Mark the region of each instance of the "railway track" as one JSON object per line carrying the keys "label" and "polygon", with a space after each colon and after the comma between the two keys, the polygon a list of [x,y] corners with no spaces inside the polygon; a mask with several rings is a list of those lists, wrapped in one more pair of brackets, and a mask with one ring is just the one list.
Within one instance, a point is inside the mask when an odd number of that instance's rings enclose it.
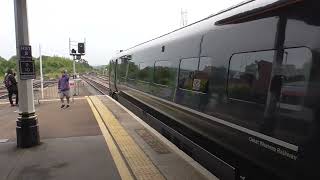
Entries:
{"label": "railway track", "polygon": [[108,83],[109,79],[108,77],[102,75],[99,75],[95,76],[95,77],[103,81],[104,82]]}
{"label": "railway track", "polygon": [[95,89],[99,92],[104,95],[108,95],[109,93],[109,87],[107,83],[105,82],[107,81],[101,82],[102,78],[97,77],[93,76],[82,76],[81,78],[89,84]]}
{"label": "railway track", "polygon": [[[2,86],[0,88],[0,92],[3,92],[0,95],[0,99],[4,99],[8,97],[8,95],[6,87]],[[41,84],[40,80],[36,80],[33,83],[33,87],[35,92],[36,91],[40,90]],[[45,89],[45,87],[47,87],[52,84],[57,83],[57,81],[45,81],[43,85]]]}

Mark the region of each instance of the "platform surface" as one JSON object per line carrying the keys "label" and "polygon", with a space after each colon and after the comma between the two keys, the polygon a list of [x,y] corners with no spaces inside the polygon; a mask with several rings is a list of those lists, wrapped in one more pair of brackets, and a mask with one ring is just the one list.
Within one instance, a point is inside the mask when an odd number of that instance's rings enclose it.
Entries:
{"label": "platform surface", "polygon": [[46,101],[36,105],[36,110],[38,117],[39,128],[41,141],[40,145],[32,148],[24,149],[16,149],[15,130],[17,111],[17,107],[10,107],[6,104],[0,106],[0,139],[10,139],[5,143],[0,143],[0,179],[12,179],[16,180],[25,179],[91,179],[120,179],[117,169],[110,154],[109,150],[102,135],[99,127],[85,98],[80,98],[71,103],[71,108],[63,109],[60,108],[60,102],[56,100]]}
{"label": "platform surface", "polygon": [[0,179],[18,180],[23,179],[108,179],[116,180],[119,179],[194,179],[198,180],[207,179],[215,179],[214,176],[209,174],[193,162],[183,157],[174,149],[157,136],[133,116],[111,99],[105,96],[92,96],[88,97],[79,97],[75,99],[70,108],[66,109],[61,109],[59,100],[52,100],[41,102],[36,106],[36,110],[38,117],[41,141],[40,145],[32,148],[24,149],[16,149],[15,130],[17,111],[17,107],[8,107],[8,104],[0,104]]}

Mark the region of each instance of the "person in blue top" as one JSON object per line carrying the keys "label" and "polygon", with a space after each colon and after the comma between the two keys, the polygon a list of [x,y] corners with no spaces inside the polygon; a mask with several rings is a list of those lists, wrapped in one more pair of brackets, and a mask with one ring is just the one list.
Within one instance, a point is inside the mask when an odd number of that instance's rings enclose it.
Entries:
{"label": "person in blue top", "polygon": [[[69,77],[66,70],[63,70],[62,73],[62,75],[59,80],[58,85],[58,91],[60,96],[61,102],[62,103],[61,108],[67,107],[66,108],[70,107],[69,102],[70,96],[70,92]],[[65,107],[64,98],[65,97],[66,97],[67,103],[67,104]]]}

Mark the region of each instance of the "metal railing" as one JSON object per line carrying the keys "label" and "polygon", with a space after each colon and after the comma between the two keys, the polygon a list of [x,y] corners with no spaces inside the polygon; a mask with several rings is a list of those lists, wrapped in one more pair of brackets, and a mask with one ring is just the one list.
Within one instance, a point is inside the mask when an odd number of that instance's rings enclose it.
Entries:
{"label": "metal railing", "polygon": [[[34,100],[40,104],[41,100],[59,99],[60,98],[58,88],[58,81],[43,81],[44,85],[43,92],[41,90],[41,85],[39,81],[39,84],[34,85]],[[76,81],[71,80],[69,81],[71,82],[73,81],[74,83],[70,83],[70,97],[72,102],[74,102],[74,96],[76,96],[80,94],[80,88],[81,80],[74,80]]]}
{"label": "metal railing", "polygon": [[44,88],[43,89],[43,93],[41,90],[41,82],[35,82],[34,87],[34,100],[40,104],[40,100],[47,99],[55,99],[59,98],[58,89],[58,85],[57,81],[44,81],[43,84]]}
{"label": "metal railing", "polygon": [[[41,100],[46,100],[59,99],[58,84],[58,80],[54,80],[44,81],[43,84],[43,93],[41,90],[41,84],[40,80],[34,80],[33,85],[34,97],[34,101],[39,104],[40,104]],[[82,83],[83,82],[79,79],[74,81],[73,85],[70,86],[70,96],[72,103],[74,100],[74,96],[76,96],[80,95],[80,91]],[[6,88],[0,86],[0,97],[1,101],[6,102],[8,101],[8,93]],[[15,95],[13,95],[13,99],[15,99]],[[70,80],[71,82],[74,80]]]}

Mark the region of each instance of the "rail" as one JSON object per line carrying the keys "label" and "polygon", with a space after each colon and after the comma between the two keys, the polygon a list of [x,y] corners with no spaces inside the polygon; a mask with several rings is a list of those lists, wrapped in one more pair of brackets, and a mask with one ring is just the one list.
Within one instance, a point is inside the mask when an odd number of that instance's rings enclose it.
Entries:
{"label": "rail", "polygon": [[107,83],[103,82],[101,82],[101,78],[94,76],[82,76],[81,78],[95,89],[102,94],[106,95],[109,94],[109,87]]}
{"label": "rail", "polygon": [[98,76],[94,76],[97,78],[104,81],[104,82],[108,82],[109,80],[110,79],[106,76],[100,75],[96,75]]}

